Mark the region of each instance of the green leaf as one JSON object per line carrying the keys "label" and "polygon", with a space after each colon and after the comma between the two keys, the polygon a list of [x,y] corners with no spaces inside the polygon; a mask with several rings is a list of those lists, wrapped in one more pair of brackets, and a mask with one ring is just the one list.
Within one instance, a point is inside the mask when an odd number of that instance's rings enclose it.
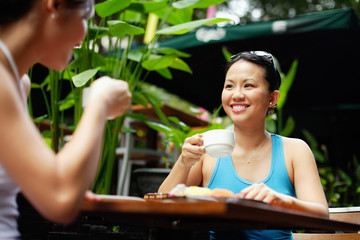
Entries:
{"label": "green leaf", "polygon": [[160,120],[167,126],[169,127],[171,126],[168,120],[166,115],[165,115],[161,109],[162,105],[162,103],[160,99],[156,96],[152,95],[151,93],[145,92],[144,93],[145,97],[146,96],[155,112]]}
{"label": "green leaf", "polygon": [[156,56],[157,55],[153,56],[152,55],[152,59],[146,60],[142,63],[142,66],[146,69],[150,71],[159,70],[159,69],[163,69],[170,66],[174,61],[176,58],[176,56],[174,55]]}
{"label": "green leaf", "polygon": [[290,116],[287,120],[285,126],[282,130],[280,134],[280,135],[285,136],[290,136],[290,135],[293,131],[295,127],[295,122],[294,118]]}
{"label": "green leaf", "polygon": [[47,118],[49,116],[46,114],[44,115],[43,115],[32,120],[36,123],[39,123],[43,120]]}
{"label": "green leaf", "polygon": [[130,60],[137,62],[140,62],[141,59],[144,54],[143,49],[135,49],[131,50],[128,54],[127,58]]}
{"label": "green leaf", "polygon": [[[217,5],[221,3],[226,2],[226,0],[201,0],[196,3],[196,4],[191,7],[196,8],[207,8],[213,5]],[[184,0],[182,1],[186,1],[188,0]]]}
{"label": "green leaf", "polygon": [[143,122],[149,121],[150,120],[143,115],[145,114],[139,113],[128,113],[127,112],[126,117],[128,117],[135,120]]}
{"label": "green leaf", "polygon": [[173,116],[169,116],[168,119],[172,122],[174,123],[181,128],[182,131],[188,131],[192,128],[183,122],[181,121],[180,121],[178,117]]}
{"label": "green leaf", "polygon": [[107,22],[109,26],[109,31],[112,36],[119,37],[119,38],[123,37],[127,35],[140,35],[144,33],[144,29],[143,28],[131,25],[129,23],[117,20],[111,20]]}
{"label": "green leaf", "polygon": [[62,111],[69,109],[75,105],[75,100],[74,91],[73,91],[69,93],[65,99],[59,102],[59,110]]}
{"label": "green leaf", "polygon": [[90,40],[94,40],[99,39],[103,37],[105,37],[109,35],[109,29],[107,27],[89,26],[88,31],[88,39]]}
{"label": "green leaf", "polygon": [[288,92],[290,89],[295,78],[296,72],[297,72],[298,60],[295,60],[292,64],[287,74],[282,80],[282,82],[279,90],[281,94],[281,96],[278,101],[277,104],[277,109],[280,110],[282,109],[286,102],[287,98]]}
{"label": "green leaf", "polygon": [[160,9],[167,8],[168,6],[168,1],[151,2],[147,2],[133,1],[127,9],[128,10],[129,10],[142,13],[147,13],[156,11]]}
{"label": "green leaf", "polygon": [[266,121],[266,130],[272,133],[276,133],[276,120],[275,122],[272,118],[268,118],[267,116]]}
{"label": "green leaf", "polygon": [[167,68],[162,69],[156,70],[156,72],[166,79],[170,79],[169,80],[173,78],[173,77],[170,70]]}
{"label": "green leaf", "polygon": [[76,75],[75,73],[69,70],[70,71],[65,71],[63,75],[63,79],[68,80],[72,80],[72,77]]}
{"label": "green leaf", "polygon": [[197,20],[173,26],[163,29],[156,31],[156,34],[163,35],[169,34],[173,34],[178,35],[183,34],[195,28],[205,25],[215,24],[221,22],[227,22],[232,21],[232,20],[224,18],[208,18],[210,19],[205,19]]}
{"label": "green leaf", "polygon": [[229,62],[231,58],[231,57],[233,54],[229,52],[227,48],[226,47],[222,47],[222,52],[227,62]]}
{"label": "green leaf", "polygon": [[217,5],[223,2],[226,2],[226,0],[184,0],[180,1],[173,3],[173,7],[176,8],[181,9],[189,7],[194,8],[207,8],[213,5]]}
{"label": "green leaf", "polygon": [[172,48],[167,48],[163,47],[165,48],[155,48],[157,49],[153,50],[160,54],[165,55],[176,55],[178,57],[187,58],[191,56],[191,54],[186,53],[176,49]]}
{"label": "green leaf", "polygon": [[130,5],[131,1],[132,0],[109,0],[96,4],[95,6],[95,10],[97,14],[101,17],[107,17],[122,10],[126,8]]}
{"label": "green leaf", "polygon": [[318,147],[318,143],[316,139],[308,130],[305,129],[302,131],[311,149],[317,149]]}
{"label": "green leaf", "polygon": [[157,122],[147,121],[146,124],[151,128],[159,132],[161,132],[167,135],[170,135],[172,131],[172,129],[163,124]]}
{"label": "green leaf", "polygon": [[190,68],[186,63],[187,62],[185,62],[179,58],[175,58],[174,60],[169,67],[174,68],[172,69],[177,69],[192,74],[192,70]]}
{"label": "green leaf", "polygon": [[194,5],[200,1],[201,0],[181,0],[183,1],[178,1],[173,3],[173,7],[179,9],[181,9],[193,6]]}
{"label": "green leaf", "polygon": [[138,131],[135,129],[130,127],[122,126],[121,129],[122,133],[135,133]]}
{"label": "green leaf", "polygon": [[90,79],[94,77],[99,70],[101,68],[97,67],[99,68],[87,70],[80,73],[76,75],[72,78],[73,82],[76,87],[81,87],[85,85]]}
{"label": "green leaf", "polygon": [[319,150],[315,149],[311,149],[313,153],[314,157],[316,160],[317,161],[320,163],[324,163],[326,159],[325,158],[325,157]]}
{"label": "green leaf", "polygon": [[[193,20],[194,11],[192,8],[188,8],[180,9],[173,8],[167,18],[167,22],[171,25],[175,25],[180,24],[187,22],[189,22]],[[162,12],[156,12],[154,13],[160,17],[160,18],[165,14],[165,10]]]}
{"label": "green leaf", "polygon": [[144,96],[143,92],[136,91],[132,93],[132,102],[135,104],[139,104],[145,107],[149,106],[148,105],[148,101],[146,97]]}

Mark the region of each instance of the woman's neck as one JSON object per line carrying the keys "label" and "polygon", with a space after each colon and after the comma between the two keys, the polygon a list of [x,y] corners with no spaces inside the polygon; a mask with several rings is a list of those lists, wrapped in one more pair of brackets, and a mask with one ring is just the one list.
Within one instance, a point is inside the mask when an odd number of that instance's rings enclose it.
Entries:
{"label": "woman's neck", "polygon": [[265,125],[258,128],[244,128],[236,127],[235,125],[234,129],[236,136],[236,145],[241,147],[244,150],[251,150],[258,147],[259,145],[263,144],[266,140],[270,138],[270,134],[265,130]]}

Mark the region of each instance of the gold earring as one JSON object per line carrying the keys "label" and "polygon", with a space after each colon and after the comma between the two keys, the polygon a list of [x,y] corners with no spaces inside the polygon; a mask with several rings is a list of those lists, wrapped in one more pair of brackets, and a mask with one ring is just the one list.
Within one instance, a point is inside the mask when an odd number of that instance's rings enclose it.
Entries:
{"label": "gold earring", "polygon": [[[274,113],[276,106],[275,104],[274,106],[270,106],[269,109],[269,113],[272,114]],[[272,104],[272,102],[269,103]]]}

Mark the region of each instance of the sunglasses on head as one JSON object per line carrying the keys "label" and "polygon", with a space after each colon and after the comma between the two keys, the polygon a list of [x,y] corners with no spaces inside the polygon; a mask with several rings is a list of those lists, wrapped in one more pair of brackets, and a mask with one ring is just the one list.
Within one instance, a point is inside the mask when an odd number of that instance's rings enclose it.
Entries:
{"label": "sunglasses on head", "polygon": [[274,57],[270,53],[263,51],[248,51],[244,52],[241,52],[230,57],[232,58],[229,59],[234,60],[241,58],[241,56],[248,55],[255,55],[261,57],[263,57],[267,59],[272,63],[274,70],[278,70],[277,69],[275,65]]}
{"label": "sunglasses on head", "polygon": [[77,12],[82,19],[88,19],[94,16],[95,11],[94,6],[94,1],[92,0],[87,0],[83,2],[70,7],[71,8],[67,10],[70,11],[77,11]]}
{"label": "sunglasses on head", "polygon": [[94,7],[94,3],[93,0],[89,0],[80,6],[78,7],[80,8],[79,11],[80,17],[87,19],[88,19],[94,16],[95,11]]}

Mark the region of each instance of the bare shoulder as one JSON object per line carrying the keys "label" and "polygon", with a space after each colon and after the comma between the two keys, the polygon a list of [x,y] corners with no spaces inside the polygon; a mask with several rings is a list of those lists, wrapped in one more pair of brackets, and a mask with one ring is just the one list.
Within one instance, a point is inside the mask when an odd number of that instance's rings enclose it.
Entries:
{"label": "bare shoulder", "polygon": [[315,160],[312,152],[310,148],[307,143],[303,140],[298,138],[282,137],[283,141],[284,152],[285,156],[292,160],[292,161],[296,161],[298,160],[302,162],[306,159],[311,161]]}
{"label": "bare shoulder", "polygon": [[310,149],[307,143],[303,140],[298,138],[282,137],[284,148],[288,148],[294,151],[299,150],[301,151],[308,150]]}

